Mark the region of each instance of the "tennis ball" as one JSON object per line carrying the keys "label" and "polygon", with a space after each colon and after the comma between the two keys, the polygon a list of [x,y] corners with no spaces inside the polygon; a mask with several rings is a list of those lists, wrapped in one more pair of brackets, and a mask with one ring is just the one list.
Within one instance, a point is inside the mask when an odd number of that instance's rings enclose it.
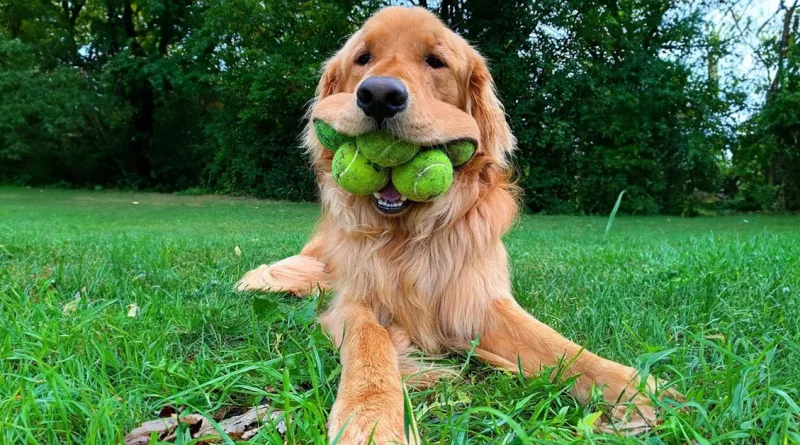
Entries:
{"label": "tennis ball", "polygon": [[342,188],[355,195],[369,195],[380,190],[388,184],[390,174],[389,169],[380,166],[370,161],[360,153],[354,142],[346,142],[336,151],[332,163],[332,169],[333,177]]}
{"label": "tennis ball", "polygon": [[313,123],[314,131],[317,138],[325,148],[331,151],[335,151],[344,144],[353,140],[353,138],[339,133],[330,125],[320,120],[315,120]]}
{"label": "tennis ball", "polygon": [[360,151],[370,160],[384,167],[393,167],[407,162],[412,159],[419,150],[419,146],[402,140],[386,132],[380,131],[376,131],[357,136],[357,144]]}
{"label": "tennis ball", "polygon": [[445,150],[454,167],[458,167],[469,161],[473,156],[475,152],[475,144],[469,140],[463,140],[447,145]]}
{"label": "tennis ball", "polygon": [[404,196],[413,201],[430,201],[445,193],[451,185],[453,180],[453,165],[445,153],[439,150],[430,150],[419,153],[409,162],[392,169],[392,181],[396,189]]}

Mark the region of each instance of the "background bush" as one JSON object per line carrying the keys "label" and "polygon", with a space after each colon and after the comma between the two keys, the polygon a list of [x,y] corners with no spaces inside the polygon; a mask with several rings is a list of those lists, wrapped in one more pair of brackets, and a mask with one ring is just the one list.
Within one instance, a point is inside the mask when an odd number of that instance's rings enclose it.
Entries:
{"label": "background bush", "polygon": [[[607,213],[621,190],[628,190],[621,210],[631,213],[696,214],[727,209],[787,211],[800,209],[800,58],[796,44],[798,33],[797,3],[782,2],[769,27],[739,26],[739,34],[725,33],[710,17],[736,8],[737,3],[668,0],[608,1],[527,1],[446,0],[415,2],[436,11],[452,28],[472,42],[487,56],[518,141],[517,171],[529,210],[563,213]],[[167,191],[194,189],[294,200],[314,200],[316,189],[298,140],[321,65],[383,1],[179,0],[0,0],[0,181],[15,184],[131,187]],[[757,39],[753,47],[767,74],[744,88],[736,70],[724,69],[721,61],[730,60],[743,39]]]}

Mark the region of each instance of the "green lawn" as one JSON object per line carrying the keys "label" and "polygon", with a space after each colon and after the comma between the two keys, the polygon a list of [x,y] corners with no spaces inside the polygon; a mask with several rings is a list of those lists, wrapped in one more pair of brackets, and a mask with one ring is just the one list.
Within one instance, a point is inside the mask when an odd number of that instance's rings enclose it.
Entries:
{"label": "green lawn", "polygon": [[[338,355],[313,323],[320,301],[272,294],[264,298],[232,292],[232,283],[249,268],[296,253],[306,239],[320,210],[316,205],[227,198],[128,193],[0,188],[0,443],[65,443],[114,444],[140,422],[154,418],[167,403],[200,413],[214,413],[226,405],[245,406],[265,399],[288,412],[286,437],[265,427],[255,443],[324,443],[325,418],[334,398],[339,372]],[[538,317],[572,339],[609,358],[646,368],[687,394],[689,412],[665,414],[665,422],[651,434],[626,441],[657,443],[714,442],[797,443],[800,435],[800,217],[745,215],[719,218],[617,217],[608,238],[604,236],[606,218],[525,216],[507,238],[517,298]],[[423,436],[429,443],[529,443],[510,426],[515,423],[535,442],[594,441],[604,443],[627,440],[590,433],[580,420],[601,408],[595,404],[580,406],[565,393],[570,382],[551,383],[545,378],[525,379],[493,369],[465,355],[449,359],[463,371],[460,378],[409,396]],[[127,316],[132,303],[140,308],[135,317]],[[493,415],[478,407],[493,407],[503,415]]]}

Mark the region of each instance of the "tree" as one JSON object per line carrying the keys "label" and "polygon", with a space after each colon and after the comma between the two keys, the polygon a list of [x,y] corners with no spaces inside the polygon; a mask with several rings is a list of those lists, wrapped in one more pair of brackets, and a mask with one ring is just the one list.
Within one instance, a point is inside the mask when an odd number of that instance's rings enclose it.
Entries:
{"label": "tree", "polygon": [[[701,197],[738,193],[740,207],[792,209],[798,207],[797,136],[797,0],[783,2],[775,17],[779,25],[763,26],[757,31],[739,19],[740,4],[713,0],[538,1],[508,0],[407,0],[388,3],[416,4],[431,9],[486,54],[520,148],[516,160],[518,181],[525,191],[526,207],[533,212],[607,213],[621,190],[627,190],[623,212],[696,214],[704,204]],[[109,185],[170,191],[194,187],[273,198],[309,200],[315,198],[315,183],[299,143],[306,107],[313,94],[322,62],[384,1],[378,0],[0,0],[0,98],[0,181],[35,184]],[[733,122],[743,103],[735,80],[723,65],[738,35],[764,35],[756,53],[771,75],[763,84],[764,104],[737,134]],[[713,10],[734,17],[730,26],[717,25],[708,17]]]}
{"label": "tree", "polygon": [[765,22],[759,29],[769,33],[756,50],[768,73],[775,73],[765,82],[763,107],[754,114],[742,127],[740,142],[734,156],[743,208],[773,210],[800,210],[800,51],[797,47],[797,38],[800,34],[797,11],[800,2],[796,0],[790,3],[782,0],[773,18],[778,18],[778,27],[768,28],[770,21]]}
{"label": "tree", "polygon": [[691,213],[695,191],[715,192],[719,184],[719,163],[730,137],[721,121],[730,104],[716,84],[698,76],[687,61],[689,53],[706,49],[712,37],[704,32],[701,3],[653,1],[578,1],[504,2],[500,9],[494,1],[477,1],[441,2],[442,16],[487,55],[519,144],[519,173],[529,207],[535,211],[548,210],[590,213],[609,211],[621,189],[628,191],[623,209],[635,213]]}
{"label": "tree", "polygon": [[18,39],[10,40],[0,37],[0,180],[5,182],[44,183],[63,181],[78,185],[95,184],[122,173],[115,161],[125,136],[124,123],[129,115],[128,108],[118,102],[115,97],[99,92],[103,88],[78,67],[60,67],[51,71],[39,70],[34,49]]}

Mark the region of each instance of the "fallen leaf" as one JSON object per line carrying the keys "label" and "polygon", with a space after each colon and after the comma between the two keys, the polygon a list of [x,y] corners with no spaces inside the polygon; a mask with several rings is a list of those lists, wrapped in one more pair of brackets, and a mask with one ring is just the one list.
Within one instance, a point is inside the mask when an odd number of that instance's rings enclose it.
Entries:
{"label": "fallen leaf", "polygon": [[123,438],[125,445],[142,445],[149,444],[153,433],[157,434],[159,438],[169,434],[174,430],[177,425],[177,419],[171,418],[164,418],[145,422],[139,427],[133,430]]}
{"label": "fallen leaf", "polygon": [[220,421],[225,418],[231,415],[232,412],[236,411],[237,413],[241,413],[240,408],[232,405],[225,405],[214,414],[213,414],[212,418],[216,421]]}
{"label": "fallen leaf", "polygon": [[[190,426],[190,431],[192,431],[192,428],[197,428],[193,426],[202,424],[202,422],[207,420],[204,417],[198,414],[190,414],[180,418],[180,423],[182,423]],[[169,432],[169,434],[163,436],[160,440],[167,442],[174,441],[177,437],[177,427]],[[174,413],[171,418],[174,419],[178,416]]]}
{"label": "fallen leaf", "polygon": [[[213,425],[211,420],[199,414],[191,414],[177,418],[176,408],[167,405],[159,413],[163,418],[146,422],[126,435],[124,441],[124,445],[144,445],[150,443],[151,437],[154,433],[161,442],[174,442],[177,436],[177,426],[179,422],[190,426],[189,430],[195,438],[207,437],[211,443],[221,436]],[[218,421],[218,425],[229,438],[236,440],[248,440],[256,436],[266,421],[273,421],[274,428],[281,434],[285,434],[287,429],[285,424],[283,411],[270,411],[269,405],[265,403],[258,406],[245,409],[243,414],[229,417]],[[230,407],[219,411],[215,417],[233,412],[243,412],[242,408]]]}
{"label": "fallen leaf", "polygon": [[248,440],[253,437],[260,431],[261,427],[258,427],[244,432],[242,435],[241,439],[244,440]]}
{"label": "fallen leaf", "polygon": [[[233,439],[238,439],[243,438],[243,435],[254,428],[260,427],[260,420],[267,416],[269,409],[269,405],[263,404],[252,408],[243,414],[238,416],[234,416],[220,421],[219,425],[227,435]],[[218,432],[210,422],[206,422],[194,436],[194,438],[210,436],[219,436]],[[280,420],[276,427],[278,431],[282,434],[287,430],[284,422]],[[282,418],[283,412],[272,412],[270,416],[271,419]]]}
{"label": "fallen leaf", "polygon": [[202,415],[196,414],[190,414],[185,416],[181,417],[181,423],[184,423],[190,425],[194,425],[198,423],[202,422],[206,420]]}
{"label": "fallen leaf", "polygon": [[133,318],[137,316],[139,311],[139,307],[136,303],[132,303],[127,306],[127,317]]}
{"label": "fallen leaf", "polygon": [[239,246],[237,244],[234,249],[235,254],[237,257],[241,257],[242,256],[242,252]]}
{"label": "fallen leaf", "polygon": [[[124,441],[125,445],[145,445],[151,443],[151,436],[155,433],[160,440],[175,440],[175,435],[173,433],[178,423],[177,417],[167,417],[145,422],[139,427],[133,430],[125,436]],[[205,420],[203,416],[195,414],[191,414],[180,418],[180,422],[189,425],[195,425]]]}
{"label": "fallen leaf", "polygon": [[62,308],[62,314],[66,315],[76,311],[80,302],[82,299],[82,292],[85,292],[85,287],[76,292],[72,300],[66,303]]}

